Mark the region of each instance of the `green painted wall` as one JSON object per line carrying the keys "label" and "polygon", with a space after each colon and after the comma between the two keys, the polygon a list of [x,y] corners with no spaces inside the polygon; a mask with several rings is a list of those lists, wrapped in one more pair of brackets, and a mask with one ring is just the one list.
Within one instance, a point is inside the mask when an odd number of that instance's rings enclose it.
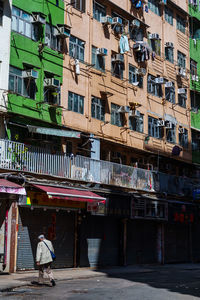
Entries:
{"label": "green painted wall", "polygon": [[[192,38],[190,38],[190,58],[194,60],[198,63],[197,66],[197,73],[199,77],[199,81],[197,82],[190,80],[190,89],[194,91],[200,92],[200,39],[196,39],[196,44]],[[196,113],[191,112],[191,127],[198,129],[200,129],[200,110]],[[190,16],[192,16],[197,19],[196,21],[198,24],[198,20],[199,20],[199,30],[200,28],[200,13],[198,5],[197,7],[196,7],[192,5],[189,5],[189,12]],[[193,162],[198,163],[200,163],[200,152],[198,151],[193,151],[192,156],[192,158]],[[190,18],[190,25],[192,24],[193,20],[193,18]]]}
{"label": "green painted wall", "polygon": [[[17,114],[26,116],[53,124],[61,125],[61,115],[62,113],[60,108],[56,108],[51,106],[46,103],[41,103],[44,101],[43,92],[44,70],[54,74],[55,74],[55,78],[59,79],[62,83],[63,67],[63,54],[57,52],[45,46],[41,54],[38,51],[38,46],[40,42],[44,42],[45,25],[41,25],[40,30],[39,41],[37,42],[15,32],[12,32],[11,39],[11,51],[10,64],[15,67],[19,68],[23,70],[23,63],[29,64],[33,65],[35,70],[39,72],[36,82],[37,87],[36,98],[35,100],[14,94],[9,94],[8,108],[8,112],[12,112]],[[13,5],[20,9],[21,9],[30,14],[33,12],[40,12],[46,14],[46,22],[55,26],[58,24],[64,24],[64,2],[61,0],[13,0]]]}

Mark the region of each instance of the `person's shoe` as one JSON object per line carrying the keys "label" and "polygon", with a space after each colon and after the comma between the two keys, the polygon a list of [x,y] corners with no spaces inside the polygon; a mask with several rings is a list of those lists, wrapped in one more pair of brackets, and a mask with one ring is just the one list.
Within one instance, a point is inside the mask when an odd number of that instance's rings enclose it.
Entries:
{"label": "person's shoe", "polygon": [[51,282],[53,287],[54,286],[56,285],[55,280],[52,279]]}

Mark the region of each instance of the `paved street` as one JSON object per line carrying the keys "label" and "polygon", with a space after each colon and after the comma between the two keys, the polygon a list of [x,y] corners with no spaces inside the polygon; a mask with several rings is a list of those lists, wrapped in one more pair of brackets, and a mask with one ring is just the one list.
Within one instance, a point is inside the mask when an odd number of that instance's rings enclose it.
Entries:
{"label": "paved street", "polygon": [[0,294],[0,299],[18,300],[19,299],[64,299],[89,300],[116,299],[125,300],[129,299],[140,300],[171,300],[200,299],[200,269],[177,269],[170,266],[166,268],[151,268],[151,271],[146,272],[109,275],[109,270],[107,276],[100,276],[91,278],[57,281],[56,288],[46,286],[38,287],[29,286],[29,285],[17,288],[9,292],[4,292]]}

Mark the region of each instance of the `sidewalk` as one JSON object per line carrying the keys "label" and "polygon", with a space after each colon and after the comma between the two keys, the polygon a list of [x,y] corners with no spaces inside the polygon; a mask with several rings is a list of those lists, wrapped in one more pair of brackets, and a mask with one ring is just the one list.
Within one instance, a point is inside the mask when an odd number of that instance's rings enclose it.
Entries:
{"label": "sidewalk", "polygon": [[[68,280],[89,278],[102,276],[106,277],[107,276],[111,277],[114,276],[137,273],[142,273],[155,272],[162,269],[165,270],[173,270],[174,268],[182,270],[200,270],[200,264],[176,264],[174,265],[166,265],[162,266],[158,265],[136,266],[118,267],[114,267],[105,269],[97,270],[88,268],[64,269],[57,269],[53,270],[55,277],[55,281],[64,280]],[[0,292],[12,289],[18,287],[29,285],[31,281],[36,280],[38,275],[38,271],[25,271],[11,274],[3,275],[5,274],[0,275]]]}

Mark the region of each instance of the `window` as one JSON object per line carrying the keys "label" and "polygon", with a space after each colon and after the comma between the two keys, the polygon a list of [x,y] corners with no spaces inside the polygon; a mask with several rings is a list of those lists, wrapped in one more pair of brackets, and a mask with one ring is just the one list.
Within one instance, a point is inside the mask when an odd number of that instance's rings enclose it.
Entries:
{"label": "window", "polygon": [[158,120],[155,118],[149,116],[148,119],[148,134],[153,137],[158,138],[162,138],[163,136],[163,128],[158,126],[157,123],[158,125]]}
{"label": "window", "polygon": [[185,56],[182,52],[178,51],[177,56],[178,60],[177,58],[178,62],[178,66],[184,68],[186,67],[186,54]]}
{"label": "window", "polygon": [[57,35],[58,33],[58,29],[55,27],[51,26],[48,24],[46,24],[45,29],[45,43],[46,43],[48,47],[58,51],[61,51],[61,40],[59,36]]}
{"label": "window", "polygon": [[177,14],[177,29],[184,33],[185,33],[185,25],[186,27],[185,23],[185,19],[181,17],[181,16]]}
{"label": "window", "polygon": [[112,28],[116,34],[121,34],[125,31],[124,30],[125,25],[126,27],[127,21],[118,14],[114,12],[112,12],[112,18],[116,17],[120,17],[118,18],[122,19],[122,25],[118,25],[114,24],[113,23]]}
{"label": "window", "polygon": [[165,59],[170,62],[173,63],[174,63],[174,48],[172,47],[165,47]]}
{"label": "window", "polygon": [[12,9],[12,30],[17,32],[23,35],[36,41],[37,41],[38,37],[38,26],[33,24],[32,25],[33,18],[32,16],[21,10],[13,6]]}
{"label": "window", "polygon": [[94,0],[93,3],[93,15],[94,19],[95,19],[100,22],[101,18],[102,17],[106,16],[106,10],[105,6],[104,6],[100,4]]}
{"label": "window", "polygon": [[92,47],[92,66],[93,64],[95,69],[96,67],[96,69],[104,72],[105,70],[105,56],[99,55],[97,53],[97,48],[93,46]]}
{"label": "window", "polygon": [[121,127],[123,123],[123,114],[119,112],[118,111],[120,107],[121,106],[111,103],[111,124]]}
{"label": "window", "polygon": [[183,133],[179,132],[179,145],[180,145],[185,148],[188,148],[188,130],[184,128],[184,132]]}
{"label": "window", "polygon": [[112,54],[111,57],[111,69],[112,75],[118,78],[123,79],[124,63],[124,56],[121,54]]}
{"label": "window", "polygon": [[129,65],[129,83],[132,84],[139,82],[138,87],[142,88],[143,86],[143,77],[138,75],[137,72],[137,68],[135,67],[130,64]]}
{"label": "window", "polygon": [[[171,143],[176,143],[176,128],[175,124],[171,123],[172,128],[166,128],[166,140]],[[170,123],[169,121],[168,123]]]}
{"label": "window", "polygon": [[92,97],[91,111],[92,117],[93,118],[103,121],[104,121],[105,117],[105,101],[100,99],[96,97]]}
{"label": "window", "polygon": [[0,1],[0,26],[4,25],[3,24],[3,20],[4,6],[4,2],[2,1]]}
{"label": "window", "polygon": [[173,25],[173,10],[168,7],[165,5],[165,19],[169,24]]}
{"label": "window", "polygon": [[178,94],[178,102],[179,106],[180,106],[184,108],[186,108],[186,106],[187,94]]}
{"label": "window", "polygon": [[165,99],[170,102],[174,104],[175,104],[175,90],[174,83],[171,83],[174,85],[171,87],[165,87]]}
{"label": "window", "polygon": [[15,93],[23,96],[28,98],[35,99],[36,89],[36,84],[34,79],[28,78],[24,78],[23,75],[23,71],[17,68],[10,66],[9,73],[9,90],[15,92]]}
{"label": "window", "polygon": [[130,38],[135,41],[143,41],[144,37],[144,32],[143,28],[132,27],[130,23],[129,26]]}
{"label": "window", "polygon": [[198,131],[192,130],[192,150],[195,151],[200,151],[200,135]]}
{"label": "window", "polygon": [[76,9],[80,11],[85,12],[85,0],[71,0],[71,5]]}
{"label": "window", "polygon": [[48,104],[55,105],[60,105],[60,88],[52,88],[44,87],[44,101],[48,103]]}
{"label": "window", "polygon": [[129,117],[129,126],[131,130],[136,131],[142,133],[143,133],[143,119],[144,115],[142,114],[141,113],[139,117]]}
{"label": "window", "polygon": [[85,42],[71,35],[70,37],[69,44],[69,55],[74,58],[81,60],[79,61],[84,61],[84,54],[85,46]]}
{"label": "window", "polygon": [[190,60],[190,71],[191,75],[197,75],[197,62],[191,59]]}
{"label": "window", "polygon": [[148,75],[147,90],[147,92],[153,95],[161,98],[162,96],[162,85],[160,84],[156,84],[155,81],[155,77],[151,75]]}
{"label": "window", "polygon": [[161,54],[161,40],[159,39],[148,39],[148,43],[152,49],[152,51],[156,53],[156,54],[160,56]]}
{"label": "window", "polygon": [[200,108],[200,93],[194,91],[190,91],[191,106],[192,110],[197,110],[195,109],[199,110]]}
{"label": "window", "polygon": [[148,0],[148,8],[153,12],[159,16],[161,15],[160,10],[159,1],[155,0]]}
{"label": "window", "polygon": [[82,114],[84,113],[84,97],[80,95],[70,92],[68,94],[68,110]]}

